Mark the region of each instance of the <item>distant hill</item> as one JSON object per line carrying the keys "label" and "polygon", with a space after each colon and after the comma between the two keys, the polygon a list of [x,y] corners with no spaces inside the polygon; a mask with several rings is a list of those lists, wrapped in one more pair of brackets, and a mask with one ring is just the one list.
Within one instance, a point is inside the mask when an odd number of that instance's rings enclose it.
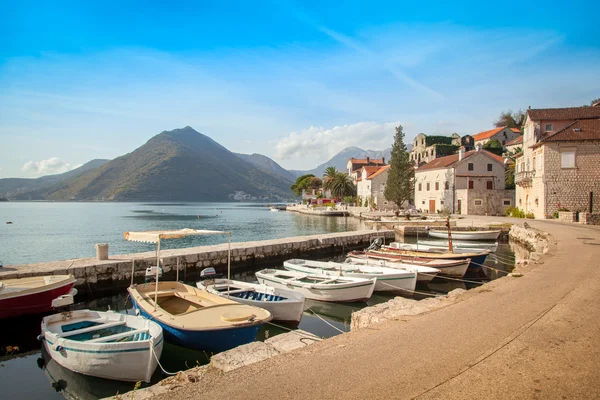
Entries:
{"label": "distant hill", "polygon": [[210,138],[188,127],[160,133],[132,152],[108,162],[101,167],[59,183],[49,188],[26,194],[19,198],[61,200],[168,201],[282,200],[293,197],[288,180],[268,174],[251,163],[234,154]]}
{"label": "distant hill", "polygon": [[11,197],[22,195],[26,193],[51,187],[61,182],[80,175],[91,170],[98,168],[111,160],[103,159],[94,159],[79,167],[70,171],[60,174],[48,175],[33,179],[21,178],[10,178],[0,179],[0,196]]}
{"label": "distant hill", "polygon": [[266,156],[256,153],[249,155],[237,153],[233,153],[236,155],[246,161],[251,163],[264,172],[282,178],[291,183],[295,181],[296,177],[295,175],[281,167],[280,165],[270,158]]}
{"label": "distant hill", "polygon": [[297,177],[306,174],[313,174],[318,177],[322,176],[326,168],[330,166],[333,166],[339,170],[346,172],[346,167],[349,159],[353,157],[356,158],[364,158],[368,157],[378,159],[384,157],[387,164],[391,157],[391,148],[382,151],[366,150],[356,147],[347,147],[338,153],[329,160],[313,169],[304,171],[302,170],[289,170]]}

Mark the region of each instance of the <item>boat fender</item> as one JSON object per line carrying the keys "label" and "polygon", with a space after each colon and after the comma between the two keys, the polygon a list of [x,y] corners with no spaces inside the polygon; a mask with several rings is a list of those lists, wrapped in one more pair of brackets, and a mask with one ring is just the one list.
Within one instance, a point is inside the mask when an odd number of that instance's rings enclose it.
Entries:
{"label": "boat fender", "polygon": [[140,312],[139,309],[136,308],[135,310],[135,314],[136,316],[140,316]]}
{"label": "boat fender", "polygon": [[54,348],[54,350],[58,352],[62,352],[64,349],[64,347],[59,345],[56,345]]}
{"label": "boat fender", "polygon": [[37,340],[40,341],[44,340],[44,336],[43,334],[39,334],[37,337]]}

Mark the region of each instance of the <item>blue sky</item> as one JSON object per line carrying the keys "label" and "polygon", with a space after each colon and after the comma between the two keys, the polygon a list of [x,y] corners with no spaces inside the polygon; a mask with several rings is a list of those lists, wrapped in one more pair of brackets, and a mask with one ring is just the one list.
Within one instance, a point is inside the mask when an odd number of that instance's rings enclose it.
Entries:
{"label": "blue sky", "polygon": [[289,1],[257,2],[164,2],[158,1],[44,2],[0,0],[0,141],[3,150],[0,159],[0,177],[33,177],[67,170],[94,158],[113,158],[131,151],[159,132],[189,125],[236,152],[266,154],[288,169],[311,169],[348,145],[378,150],[391,146],[395,124],[403,124],[408,141],[420,132],[471,134],[491,128],[493,120],[504,109],[580,106],[600,96],[600,41],[597,37],[599,2],[466,3],[343,2]]}

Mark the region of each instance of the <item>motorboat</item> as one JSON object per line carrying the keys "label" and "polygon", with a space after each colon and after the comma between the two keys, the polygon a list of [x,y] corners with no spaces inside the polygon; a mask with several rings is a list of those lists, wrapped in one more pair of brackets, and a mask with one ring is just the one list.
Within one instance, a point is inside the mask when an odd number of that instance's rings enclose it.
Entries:
{"label": "motorboat", "polygon": [[366,279],[362,278],[344,277],[335,277],[324,275],[303,273],[294,271],[288,271],[272,269],[264,269],[255,273],[260,283],[275,287],[293,290],[301,293],[308,299],[335,302],[356,302],[365,301],[370,298],[374,290],[377,278]]}
{"label": "motorboat", "polygon": [[[455,253],[457,250],[466,250],[475,251],[488,250],[491,252],[496,252],[498,247],[498,242],[491,243],[471,241],[459,241],[453,240],[452,242]],[[416,243],[420,246],[429,246],[433,248],[439,248],[448,249],[449,244],[447,240],[443,241],[437,240],[437,241],[420,240]],[[390,245],[391,246],[398,242],[392,242]]]}
{"label": "motorboat", "polygon": [[43,318],[41,325],[41,338],[46,351],[61,366],[77,373],[108,379],[135,382],[142,381],[149,382],[161,356],[163,347],[163,330],[158,324],[140,316],[122,314],[112,311],[104,312],[88,310],[79,310],[54,314]]}
{"label": "motorboat", "polygon": [[370,279],[376,278],[377,280],[374,291],[385,291],[411,293],[415,290],[417,279],[417,274],[411,271],[388,268],[380,266],[372,266],[348,263],[326,262],[298,259],[292,259],[284,262],[284,268],[290,271],[294,271],[303,273],[325,275],[332,277],[350,277]]}
{"label": "motorboat", "polygon": [[422,265],[411,264],[403,262],[397,262],[384,259],[370,258],[366,256],[356,254],[347,258],[345,262],[353,264],[377,266],[412,272],[417,274],[417,283],[427,284],[432,280],[441,272],[439,269]]}
{"label": "motorboat", "polygon": [[[455,230],[450,232],[453,239],[462,240],[471,240],[475,241],[480,240],[494,241],[498,239],[499,236],[502,231],[500,230],[469,230],[465,231],[459,230]],[[429,232],[429,236],[435,238],[448,239],[448,231],[444,230],[440,230],[431,229]]]}

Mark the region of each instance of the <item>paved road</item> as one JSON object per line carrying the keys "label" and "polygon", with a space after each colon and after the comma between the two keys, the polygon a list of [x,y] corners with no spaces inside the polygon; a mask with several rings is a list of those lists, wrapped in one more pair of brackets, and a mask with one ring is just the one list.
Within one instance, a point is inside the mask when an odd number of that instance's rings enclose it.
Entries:
{"label": "paved road", "polygon": [[444,309],[405,321],[393,321],[368,329],[336,337],[299,351],[270,359],[223,375],[209,373],[199,382],[176,390],[162,397],[166,399],[282,399],[291,398],[314,399],[413,399],[547,399],[600,398],[600,228],[539,221],[527,221],[530,225],[552,234],[557,243],[543,263],[519,278],[508,278],[488,284],[482,292]]}

